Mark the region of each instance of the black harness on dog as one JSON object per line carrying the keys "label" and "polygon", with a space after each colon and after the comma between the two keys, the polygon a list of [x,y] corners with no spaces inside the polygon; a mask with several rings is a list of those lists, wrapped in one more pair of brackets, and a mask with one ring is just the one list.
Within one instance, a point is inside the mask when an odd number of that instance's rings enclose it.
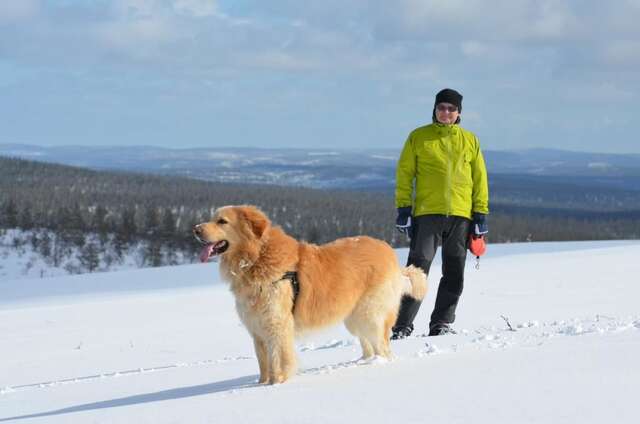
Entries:
{"label": "black harness on dog", "polygon": [[292,313],[295,308],[296,301],[300,290],[297,272],[291,271],[290,272],[286,272],[281,278],[282,281],[282,279],[286,279],[290,281],[292,286],[293,296],[293,302]]}

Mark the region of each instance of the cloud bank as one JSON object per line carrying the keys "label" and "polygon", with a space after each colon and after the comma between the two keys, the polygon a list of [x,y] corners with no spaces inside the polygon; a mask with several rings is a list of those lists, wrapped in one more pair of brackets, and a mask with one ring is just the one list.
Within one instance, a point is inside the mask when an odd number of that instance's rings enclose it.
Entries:
{"label": "cloud bank", "polygon": [[640,152],[624,135],[629,131],[640,89],[640,0],[622,0],[611,3],[596,1],[470,0],[328,1],[307,3],[295,1],[113,0],[4,0],[0,6],[0,86],[5,93],[0,109],[7,114],[6,134],[0,142],[80,143],[87,139],[104,144],[132,143],[159,144],[233,144],[282,146],[397,147],[409,130],[430,120],[434,92],[447,85],[459,89],[465,96],[464,125],[477,132],[488,148],[558,147],[580,150]]}

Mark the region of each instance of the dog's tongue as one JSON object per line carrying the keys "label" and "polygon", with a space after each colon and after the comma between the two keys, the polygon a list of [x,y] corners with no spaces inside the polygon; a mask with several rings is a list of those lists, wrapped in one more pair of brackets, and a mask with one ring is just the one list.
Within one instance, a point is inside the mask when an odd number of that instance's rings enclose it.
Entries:
{"label": "dog's tongue", "polygon": [[206,263],[209,259],[214,248],[214,244],[207,244],[202,250],[200,254],[200,258],[201,262]]}

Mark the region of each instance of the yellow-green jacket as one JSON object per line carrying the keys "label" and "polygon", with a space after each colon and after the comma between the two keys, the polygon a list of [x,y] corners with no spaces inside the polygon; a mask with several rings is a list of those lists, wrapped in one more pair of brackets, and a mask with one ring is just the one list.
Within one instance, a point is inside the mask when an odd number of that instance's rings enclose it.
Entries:
{"label": "yellow-green jacket", "polygon": [[[477,137],[471,132],[464,129],[457,125],[448,125],[436,123],[418,128],[411,132],[405,144],[397,165],[396,180],[396,207],[413,206],[413,216],[433,214],[451,215],[471,218],[474,212],[488,214],[488,188],[486,168]],[[413,202],[414,186],[415,181],[415,199]]]}

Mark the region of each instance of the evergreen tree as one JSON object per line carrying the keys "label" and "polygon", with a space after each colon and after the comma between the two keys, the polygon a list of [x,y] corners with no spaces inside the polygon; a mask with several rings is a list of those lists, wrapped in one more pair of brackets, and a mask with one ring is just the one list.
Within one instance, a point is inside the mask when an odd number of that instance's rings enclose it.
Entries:
{"label": "evergreen tree", "polygon": [[162,219],[161,229],[160,233],[162,245],[164,246],[164,261],[166,265],[174,265],[178,263],[178,256],[176,251],[180,245],[181,239],[177,232],[177,221],[176,216],[170,208],[165,208],[163,212]]}
{"label": "evergreen tree", "polygon": [[1,215],[2,221],[1,223],[4,228],[18,228],[18,212],[16,204],[13,198],[10,198],[5,204]]}
{"label": "evergreen tree", "polygon": [[30,240],[31,246],[33,251],[37,251],[39,246],[39,242],[40,242],[38,235],[36,231],[32,231],[30,235]]}
{"label": "evergreen tree", "polygon": [[163,241],[170,245],[174,244],[176,236],[176,218],[173,212],[170,208],[165,208],[162,215],[162,221],[160,234]]}
{"label": "evergreen tree", "polygon": [[82,248],[86,241],[85,235],[87,228],[78,203],[75,203],[70,209],[64,208],[63,222],[60,224],[63,225],[62,235],[65,241],[70,243],[78,248]]}
{"label": "evergreen tree", "polygon": [[158,235],[160,228],[160,215],[157,208],[155,206],[151,206],[146,209],[145,213],[144,232],[147,237],[154,237]]}
{"label": "evergreen tree", "polygon": [[99,268],[100,263],[99,252],[99,248],[94,240],[87,242],[84,248],[79,251],[78,258],[81,264],[84,268],[90,272],[94,271]]}
{"label": "evergreen tree", "polygon": [[18,226],[23,229],[25,230],[29,230],[35,227],[33,220],[33,219],[29,205],[25,205],[22,210],[19,217],[18,222]]}
{"label": "evergreen tree", "polygon": [[131,207],[126,207],[122,212],[121,219],[121,223],[118,229],[117,228],[117,233],[121,235],[122,239],[128,244],[136,237],[137,233],[137,229],[135,213],[135,209]]}
{"label": "evergreen tree", "polygon": [[99,239],[102,246],[104,246],[108,240],[109,226],[107,220],[107,216],[108,212],[106,208],[102,205],[98,205],[95,209],[92,216],[91,221],[91,229],[99,235]]}
{"label": "evergreen tree", "polygon": [[146,243],[146,247],[144,253],[144,262],[149,265],[153,267],[157,267],[163,265],[162,254],[162,248],[161,241],[157,239],[151,239]]}
{"label": "evergreen tree", "polygon": [[122,261],[124,254],[128,247],[128,240],[122,232],[117,232],[113,240],[113,250],[115,257],[118,261]]}
{"label": "evergreen tree", "polygon": [[43,233],[41,238],[39,242],[39,251],[42,256],[45,260],[45,261],[50,257],[51,253],[51,238],[49,234],[49,231],[45,230]]}
{"label": "evergreen tree", "polygon": [[62,263],[63,260],[67,254],[68,250],[69,250],[67,244],[64,240],[60,235],[56,235],[53,239],[53,244],[51,254],[51,259],[53,267],[59,267]]}

